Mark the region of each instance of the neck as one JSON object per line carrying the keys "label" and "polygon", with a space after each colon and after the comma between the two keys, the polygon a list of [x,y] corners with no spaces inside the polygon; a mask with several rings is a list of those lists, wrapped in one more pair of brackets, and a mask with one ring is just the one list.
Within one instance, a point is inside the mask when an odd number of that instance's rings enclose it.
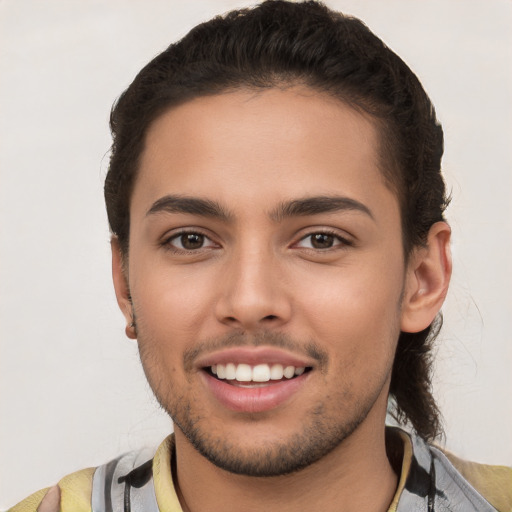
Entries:
{"label": "neck", "polygon": [[386,512],[397,488],[397,477],[390,464],[386,454],[384,426],[376,431],[373,422],[363,422],[357,430],[330,453],[319,461],[298,472],[278,477],[252,477],[232,474],[213,465],[197,452],[177,428],[176,435],[176,462],[175,485],[184,512],[235,511],[243,510],[249,512],[262,510],[284,512],[300,510],[321,510],[325,512]]}

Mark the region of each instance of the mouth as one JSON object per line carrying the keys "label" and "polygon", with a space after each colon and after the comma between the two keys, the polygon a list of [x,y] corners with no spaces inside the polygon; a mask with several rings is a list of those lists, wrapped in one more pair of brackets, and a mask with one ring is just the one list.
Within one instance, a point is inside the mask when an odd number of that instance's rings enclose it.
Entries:
{"label": "mouth", "polygon": [[217,403],[230,410],[239,413],[260,413],[284,407],[292,400],[297,397],[312,373],[313,367],[261,363],[254,365],[243,363],[216,363],[202,368],[203,381]]}
{"label": "mouth", "polygon": [[196,360],[196,367],[207,392],[217,405],[222,405],[221,410],[225,408],[240,413],[256,413],[285,408],[301,394],[304,387],[311,379],[315,369],[315,361],[312,357],[270,346],[242,346],[233,347],[210,353]]}
{"label": "mouth", "polygon": [[216,364],[202,368],[204,371],[214,378],[234,386],[245,388],[259,388],[277,384],[277,383],[294,379],[312,370],[312,367],[285,365],[277,363],[269,364],[266,363],[253,365],[242,363],[229,362],[225,364]]}

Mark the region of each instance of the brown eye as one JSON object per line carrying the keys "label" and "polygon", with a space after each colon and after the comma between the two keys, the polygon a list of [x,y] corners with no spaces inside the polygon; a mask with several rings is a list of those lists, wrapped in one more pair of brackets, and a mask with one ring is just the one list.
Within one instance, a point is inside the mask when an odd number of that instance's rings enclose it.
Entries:
{"label": "brown eye", "polygon": [[210,238],[209,238],[201,233],[192,231],[188,232],[183,232],[172,237],[164,243],[174,249],[182,251],[195,251],[201,249],[218,247]]}
{"label": "brown eye", "polygon": [[335,237],[333,235],[325,233],[318,233],[310,235],[311,241],[311,246],[316,249],[327,249],[333,247],[335,241]]}
{"label": "brown eye", "polygon": [[321,251],[330,249],[341,248],[352,245],[348,240],[336,234],[327,232],[314,232],[302,238],[296,245],[296,247],[301,248],[312,249]]}
{"label": "brown eye", "polygon": [[186,250],[194,250],[203,247],[205,236],[197,233],[188,233],[180,236],[181,246]]}

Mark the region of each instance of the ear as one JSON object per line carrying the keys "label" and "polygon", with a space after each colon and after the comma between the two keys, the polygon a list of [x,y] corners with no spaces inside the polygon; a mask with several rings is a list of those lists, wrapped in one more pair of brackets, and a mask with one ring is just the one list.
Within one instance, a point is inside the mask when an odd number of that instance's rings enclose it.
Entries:
{"label": "ear", "polygon": [[112,237],[111,241],[112,261],[112,272],[115,291],[118,304],[125,318],[127,325],[125,331],[127,336],[132,339],[136,339],[136,329],[134,323],[135,321],[132,302],[129,287],[127,275],[127,270],[125,267],[125,259],[121,250],[117,237]]}
{"label": "ear", "polygon": [[402,306],[401,323],[401,331],[406,332],[419,332],[425,329],[430,325],[441,308],[447,293],[451,275],[452,267],[450,244],[451,229],[446,222],[437,222],[429,230],[426,247],[420,247],[414,250],[410,256],[408,265]]}

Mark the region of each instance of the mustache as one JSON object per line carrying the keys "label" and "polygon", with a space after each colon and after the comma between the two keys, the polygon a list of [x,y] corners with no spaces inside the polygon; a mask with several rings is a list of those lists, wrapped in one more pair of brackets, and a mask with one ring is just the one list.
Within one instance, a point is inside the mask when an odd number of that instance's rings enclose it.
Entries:
{"label": "mustache", "polygon": [[266,331],[262,331],[253,334],[249,334],[244,332],[233,332],[223,336],[211,338],[199,343],[198,345],[185,351],[183,355],[183,362],[184,368],[188,371],[193,369],[195,360],[205,354],[228,348],[254,346],[252,347],[267,346],[288,350],[296,354],[304,355],[316,361],[321,370],[326,368],[329,360],[327,352],[313,341],[299,341],[286,334]]}

